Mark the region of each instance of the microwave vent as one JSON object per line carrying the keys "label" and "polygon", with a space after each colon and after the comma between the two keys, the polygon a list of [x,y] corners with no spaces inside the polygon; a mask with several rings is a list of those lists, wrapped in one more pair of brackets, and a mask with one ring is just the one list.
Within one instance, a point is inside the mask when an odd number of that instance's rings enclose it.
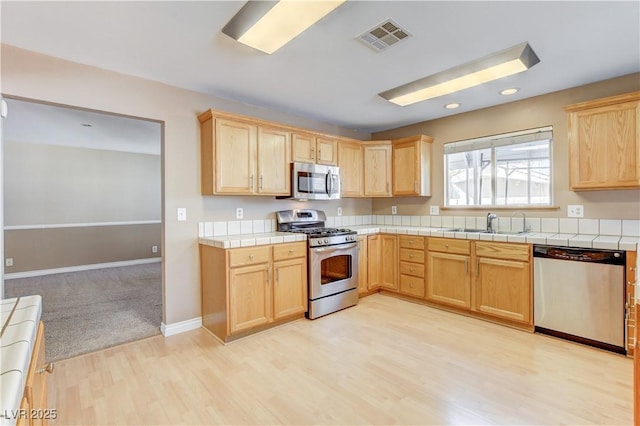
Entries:
{"label": "microwave vent", "polygon": [[391,19],[388,19],[366,31],[355,38],[370,47],[377,52],[381,52],[403,40],[409,37],[410,33],[401,27]]}

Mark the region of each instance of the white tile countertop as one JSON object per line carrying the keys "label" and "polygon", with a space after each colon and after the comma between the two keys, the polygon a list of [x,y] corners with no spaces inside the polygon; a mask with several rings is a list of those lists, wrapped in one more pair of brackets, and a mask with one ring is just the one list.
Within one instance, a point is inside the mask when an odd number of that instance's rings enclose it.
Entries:
{"label": "white tile countertop", "polygon": [[349,226],[360,234],[386,233],[415,235],[476,240],[553,245],[572,247],[636,251],[640,242],[640,237],[572,234],[558,233],[546,233],[536,232],[513,234],[494,234],[479,232],[449,232],[445,228],[374,225]]}
{"label": "white tile countertop", "polygon": [[18,298],[5,299],[0,302],[0,313],[3,333],[0,337],[0,409],[0,425],[14,425],[18,419],[10,413],[16,413],[20,406],[37,333],[38,326],[42,311],[42,301],[39,295]]}
{"label": "white tile countertop", "polygon": [[199,244],[201,244],[224,249],[233,248],[286,243],[300,241],[306,241],[307,238],[305,234],[300,234],[285,232],[271,232],[269,233],[230,235],[213,237],[199,237]]}
{"label": "white tile countertop", "polygon": [[[504,242],[554,245],[571,247],[636,251],[640,242],[640,237],[618,236],[537,232],[513,234],[494,234],[478,232],[464,232],[450,231],[446,228],[411,226],[367,225],[348,226],[360,235],[379,233],[403,234],[462,239]],[[199,237],[199,243],[223,249],[261,245],[285,243],[306,240],[306,235],[286,232],[270,232],[268,233],[246,234]]]}

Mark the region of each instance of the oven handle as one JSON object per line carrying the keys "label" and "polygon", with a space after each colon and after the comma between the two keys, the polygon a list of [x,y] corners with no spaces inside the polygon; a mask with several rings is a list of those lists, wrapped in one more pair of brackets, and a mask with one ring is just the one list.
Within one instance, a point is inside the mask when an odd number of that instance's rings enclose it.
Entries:
{"label": "oven handle", "polygon": [[349,244],[338,245],[340,246],[321,247],[313,248],[312,250],[316,253],[329,253],[337,251],[352,249],[356,247],[358,243],[347,243]]}

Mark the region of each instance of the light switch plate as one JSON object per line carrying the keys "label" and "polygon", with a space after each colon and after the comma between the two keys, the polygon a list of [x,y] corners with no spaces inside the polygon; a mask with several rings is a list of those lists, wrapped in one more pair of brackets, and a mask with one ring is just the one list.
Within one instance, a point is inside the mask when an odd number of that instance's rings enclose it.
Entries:
{"label": "light switch plate", "polygon": [[392,206],[391,209],[391,213],[392,215],[396,215],[397,213],[397,206]]}
{"label": "light switch plate", "polygon": [[177,211],[177,220],[180,221],[186,221],[187,219],[187,213],[186,208],[178,208]]}
{"label": "light switch plate", "polygon": [[577,218],[583,218],[584,216],[584,206],[582,205],[568,205],[567,211],[567,215],[568,217]]}
{"label": "light switch plate", "polygon": [[337,216],[342,216],[342,209],[343,208],[339,207],[337,209]]}
{"label": "light switch plate", "polygon": [[5,261],[5,265],[6,267],[10,267],[13,266],[13,258],[6,258]]}
{"label": "light switch plate", "polygon": [[430,206],[430,215],[439,215],[439,206]]}
{"label": "light switch plate", "polygon": [[243,219],[243,208],[236,208],[236,219]]}

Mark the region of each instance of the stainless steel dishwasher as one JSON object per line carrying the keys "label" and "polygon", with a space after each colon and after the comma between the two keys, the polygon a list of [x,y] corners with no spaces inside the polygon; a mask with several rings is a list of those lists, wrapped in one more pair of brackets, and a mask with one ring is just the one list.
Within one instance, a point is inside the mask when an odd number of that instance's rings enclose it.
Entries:
{"label": "stainless steel dishwasher", "polygon": [[619,353],[625,354],[625,263],[626,253],[622,251],[583,249],[538,245],[534,245],[534,323],[536,331],[586,344]]}

